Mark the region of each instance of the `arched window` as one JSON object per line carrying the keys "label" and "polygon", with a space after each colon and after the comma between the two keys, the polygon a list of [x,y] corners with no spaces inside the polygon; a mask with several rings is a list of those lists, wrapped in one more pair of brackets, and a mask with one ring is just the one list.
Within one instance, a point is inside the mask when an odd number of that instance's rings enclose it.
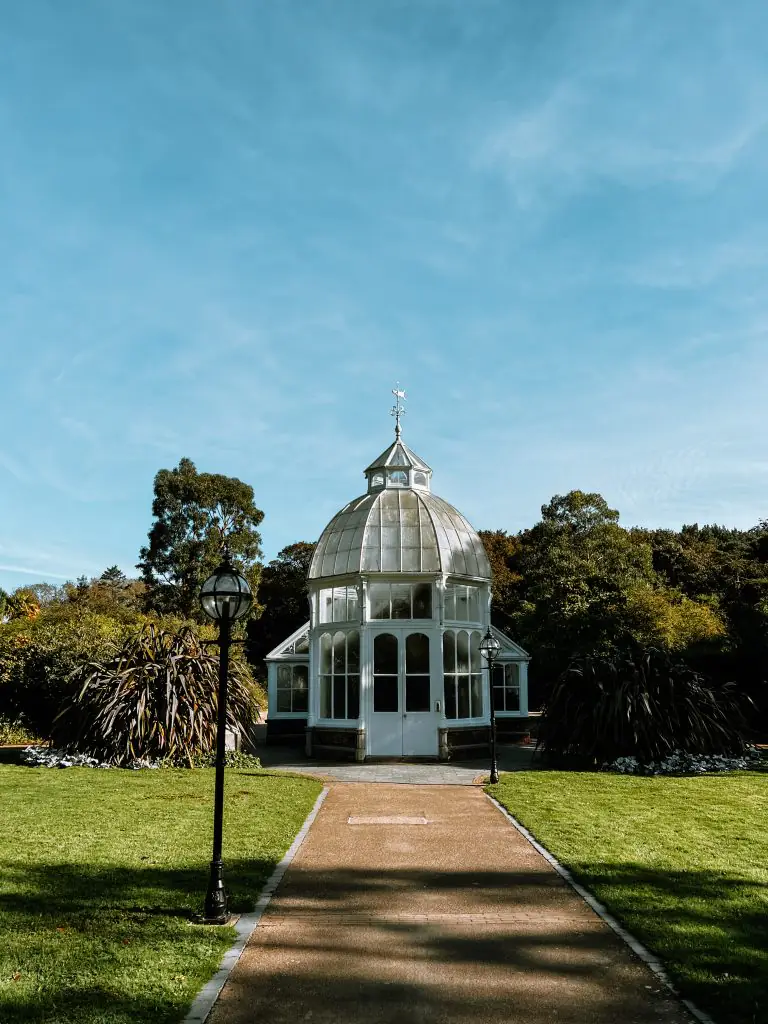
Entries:
{"label": "arched window", "polygon": [[405,649],[405,712],[428,712],[430,708],[430,641],[428,635],[421,633],[413,633],[406,636]]}
{"label": "arched window", "polygon": [[427,487],[427,478],[425,473],[419,472],[415,472],[413,479],[414,486]]}
{"label": "arched window", "polygon": [[372,475],[370,479],[370,487],[383,487],[385,482],[384,473],[378,472]]}
{"label": "arched window", "polygon": [[480,718],[483,714],[481,657],[479,648],[480,636],[479,631],[446,630],[443,637],[444,689],[445,713],[447,719]]}
{"label": "arched window", "polygon": [[397,486],[407,486],[408,482],[408,476],[406,472],[402,470],[397,470],[389,472],[389,479],[390,483]]}
{"label": "arched window", "polygon": [[319,648],[320,704],[320,717],[324,719],[359,719],[360,665],[360,644],[358,631],[354,630],[347,633],[338,631],[333,634],[325,633],[320,636]]}
{"label": "arched window", "polygon": [[399,712],[399,645],[397,636],[385,633],[374,637],[373,676],[373,712]]}

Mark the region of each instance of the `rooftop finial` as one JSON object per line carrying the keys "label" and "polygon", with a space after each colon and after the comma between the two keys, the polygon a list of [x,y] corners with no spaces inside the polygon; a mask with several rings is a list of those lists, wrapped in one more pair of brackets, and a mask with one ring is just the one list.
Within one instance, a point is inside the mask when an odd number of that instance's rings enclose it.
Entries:
{"label": "rooftop finial", "polygon": [[396,388],[392,390],[392,394],[395,396],[396,402],[395,406],[391,409],[391,415],[395,417],[395,428],[396,440],[399,440],[401,435],[401,427],[400,420],[406,411],[400,403],[406,399],[405,391],[399,389],[399,382],[396,382]]}

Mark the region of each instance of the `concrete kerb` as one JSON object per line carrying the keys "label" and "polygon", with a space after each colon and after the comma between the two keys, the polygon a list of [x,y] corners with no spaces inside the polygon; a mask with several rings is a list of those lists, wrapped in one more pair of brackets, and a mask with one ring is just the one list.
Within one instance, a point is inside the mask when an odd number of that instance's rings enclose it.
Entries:
{"label": "concrete kerb", "polygon": [[575,880],[571,873],[519,822],[491,794],[485,793],[487,797],[507,819],[513,826],[545,859],[566,882],[587,904],[657,976],[659,980],[686,1008],[694,1018],[702,1024],[717,1024],[713,1019],[689,1000],[682,997],[666,973],[660,960],[656,957],[612,916],[604,905]]}
{"label": "concrete kerb", "polygon": [[234,927],[237,934],[236,940],[223,956],[217,971],[199,992],[182,1024],[204,1024],[229,976],[239,959],[247,943],[258,924],[275,891],[299,849],[319,811],[330,789],[325,786],[291,845],[264,886],[252,912],[241,915]]}

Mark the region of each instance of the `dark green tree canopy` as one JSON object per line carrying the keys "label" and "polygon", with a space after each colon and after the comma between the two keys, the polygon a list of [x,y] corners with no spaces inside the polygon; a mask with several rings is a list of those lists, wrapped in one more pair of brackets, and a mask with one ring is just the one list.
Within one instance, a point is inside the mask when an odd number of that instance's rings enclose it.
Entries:
{"label": "dark green tree canopy", "polygon": [[315,544],[301,541],[286,546],[262,570],[259,589],[259,598],[264,607],[261,618],[249,621],[247,631],[249,659],[260,677],[264,674],[264,657],[279,643],[287,638],[309,618],[308,595],[308,575]]}
{"label": "dark green tree canopy", "polygon": [[233,561],[255,590],[258,583],[261,538],[257,528],[263,519],[263,512],[255,506],[253,488],[239,479],[218,474],[199,473],[191,459],[183,458],[174,470],[160,469],[155,478],[152,510],[154,521],[148,535],[149,544],[140,550],[139,568],[146,586],[148,607],[157,612],[178,614],[186,618],[200,618],[198,597],[201,584],[215,569],[220,559],[223,541],[227,540]]}

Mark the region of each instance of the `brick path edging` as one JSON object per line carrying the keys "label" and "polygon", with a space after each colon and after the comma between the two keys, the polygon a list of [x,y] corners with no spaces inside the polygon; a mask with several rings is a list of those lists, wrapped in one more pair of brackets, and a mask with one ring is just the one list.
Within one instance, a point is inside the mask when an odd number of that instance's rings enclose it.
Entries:
{"label": "brick path edging", "polygon": [[182,1024],[204,1024],[230,974],[237,963],[247,943],[259,922],[276,889],[303,842],[330,789],[325,785],[292,843],[264,886],[252,912],[241,915],[234,927],[237,933],[236,940],[223,956],[217,971],[199,992]]}
{"label": "brick path edging", "polygon": [[495,805],[514,827],[548,862],[564,880],[588,905],[656,975],[665,986],[686,1008],[700,1024],[716,1024],[713,1018],[700,1009],[691,1001],[682,997],[668,976],[661,961],[617,921],[609,912],[591,893],[578,883],[570,872],[494,797],[487,793],[486,797]]}

